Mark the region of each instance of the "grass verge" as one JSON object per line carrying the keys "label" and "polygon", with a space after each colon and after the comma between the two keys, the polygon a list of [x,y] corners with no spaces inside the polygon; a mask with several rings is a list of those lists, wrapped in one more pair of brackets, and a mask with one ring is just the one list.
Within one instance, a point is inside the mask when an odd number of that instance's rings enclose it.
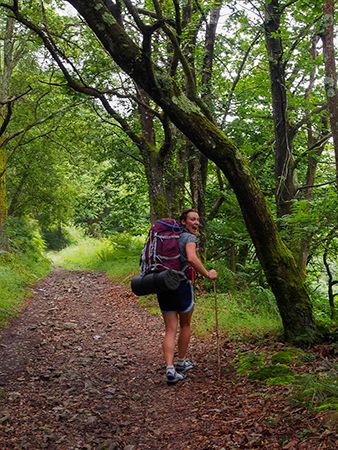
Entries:
{"label": "grass verge", "polygon": [[49,252],[48,257],[56,267],[62,267],[71,270],[95,270],[107,273],[110,278],[120,280],[131,277],[130,274],[138,272],[139,268],[139,260],[144,242],[144,237],[136,237],[120,234],[107,239],[82,238],[79,242],[64,249],[58,252]]}
{"label": "grass verge", "polygon": [[49,273],[51,267],[50,263],[46,258],[28,254],[12,253],[5,253],[0,258],[0,326],[4,325],[6,321],[15,316],[24,297],[30,294],[28,286]]}
{"label": "grass verge", "polygon": [[[267,333],[274,333],[278,334],[282,332],[282,325],[281,320],[275,308],[269,304],[255,302],[252,290],[246,290],[235,293],[223,293],[217,294],[218,316],[219,329],[223,332],[227,333],[229,337],[247,336],[252,336],[261,335]],[[202,297],[197,296],[196,304],[193,319],[195,332],[199,335],[203,336],[211,332],[215,329],[216,320],[215,307],[216,309],[215,295],[209,294]]]}

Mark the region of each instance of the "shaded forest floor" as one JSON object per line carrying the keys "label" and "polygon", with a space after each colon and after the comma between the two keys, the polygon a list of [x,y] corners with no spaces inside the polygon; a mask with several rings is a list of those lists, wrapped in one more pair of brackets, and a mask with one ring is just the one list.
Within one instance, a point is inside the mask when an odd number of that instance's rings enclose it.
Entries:
{"label": "shaded forest floor", "polygon": [[[123,449],[127,450],[148,449],[310,449],[335,449],[335,436],[327,415],[311,413],[302,408],[291,405],[287,398],[288,386],[265,386],[237,376],[231,362],[237,346],[223,337],[222,361],[223,371],[220,382],[217,375],[217,358],[214,339],[193,338],[190,355],[198,364],[184,382],[168,387],[165,381],[161,350],[161,342],[163,329],[161,316],[150,316],[138,303],[127,287],[112,282],[100,273],[57,270],[35,286],[33,298],[29,299],[20,316],[0,333],[0,449]],[[309,365],[321,364],[324,357],[318,351],[318,358]]]}

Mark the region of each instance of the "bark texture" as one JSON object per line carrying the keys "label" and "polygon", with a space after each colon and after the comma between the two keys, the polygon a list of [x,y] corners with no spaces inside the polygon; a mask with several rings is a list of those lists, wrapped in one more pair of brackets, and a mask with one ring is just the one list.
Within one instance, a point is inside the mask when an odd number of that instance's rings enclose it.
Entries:
{"label": "bark texture", "polygon": [[336,172],[336,184],[338,190],[338,106],[337,83],[337,76],[335,59],[334,38],[334,0],[324,0],[323,5],[323,30],[321,35],[323,43],[323,49],[325,69],[325,87],[330,117],[330,122],[335,152]]}
{"label": "bark texture", "polygon": [[9,98],[10,94],[10,81],[13,68],[13,56],[14,34],[14,18],[8,17],[6,21],[6,26],[2,52],[3,66],[0,66],[0,140],[1,138],[0,147],[0,249],[6,250],[8,247],[8,243],[5,230],[5,225],[8,212],[6,181],[6,165],[5,142],[3,136],[11,119],[12,113],[12,100]]}
{"label": "bark texture", "polygon": [[7,215],[7,204],[5,172],[5,163],[4,150],[0,145],[0,250],[7,250],[7,242],[5,230],[5,226]]}
{"label": "bark texture", "polygon": [[283,52],[282,41],[279,34],[281,10],[280,9],[279,0],[273,0],[265,4],[265,24],[264,22],[266,44],[269,60],[269,65],[271,85],[272,103],[275,138],[275,160],[276,198],[277,212],[279,217],[291,213],[292,201],[295,196],[296,190],[294,182],[294,162],[292,152],[292,138],[288,120],[287,96],[286,92],[285,71],[283,60]]}
{"label": "bark texture", "polygon": [[177,134],[173,134],[169,122],[163,118],[163,124],[164,136],[162,145],[157,144],[154,122],[154,117],[150,105],[150,99],[146,92],[137,87],[138,97],[140,102],[138,108],[142,132],[142,138],[137,144],[141,153],[148,185],[150,208],[150,218],[152,222],[161,217],[178,217],[183,205],[184,191],[185,171],[176,169],[181,162],[184,157],[181,153]]}

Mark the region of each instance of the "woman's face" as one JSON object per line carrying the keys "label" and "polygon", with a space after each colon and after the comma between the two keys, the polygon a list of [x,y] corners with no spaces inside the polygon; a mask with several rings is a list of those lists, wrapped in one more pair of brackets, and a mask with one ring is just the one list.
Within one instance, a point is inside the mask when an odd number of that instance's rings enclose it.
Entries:
{"label": "woman's face", "polygon": [[189,232],[196,235],[199,229],[199,216],[197,212],[189,212],[187,216],[186,220],[183,220],[182,223]]}

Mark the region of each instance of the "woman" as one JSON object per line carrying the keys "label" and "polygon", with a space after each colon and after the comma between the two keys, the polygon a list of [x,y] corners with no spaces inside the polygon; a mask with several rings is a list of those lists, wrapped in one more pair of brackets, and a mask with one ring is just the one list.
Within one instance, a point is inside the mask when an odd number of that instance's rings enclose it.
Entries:
{"label": "woman", "polygon": [[[165,334],[163,342],[163,350],[166,367],[167,384],[173,384],[184,379],[186,372],[194,367],[193,363],[185,358],[189,345],[191,333],[191,320],[194,306],[193,279],[193,274],[195,270],[205,277],[212,280],[216,280],[217,276],[216,270],[212,269],[208,271],[197,256],[197,235],[199,228],[199,217],[198,212],[193,209],[185,210],[181,215],[180,221],[184,228],[179,241],[182,268],[189,266],[186,272],[188,280],[182,281],[178,289],[174,291],[167,291],[157,295],[165,325]],[[174,366],[174,358],[176,335],[179,323],[180,329],[178,339],[178,360]]]}

